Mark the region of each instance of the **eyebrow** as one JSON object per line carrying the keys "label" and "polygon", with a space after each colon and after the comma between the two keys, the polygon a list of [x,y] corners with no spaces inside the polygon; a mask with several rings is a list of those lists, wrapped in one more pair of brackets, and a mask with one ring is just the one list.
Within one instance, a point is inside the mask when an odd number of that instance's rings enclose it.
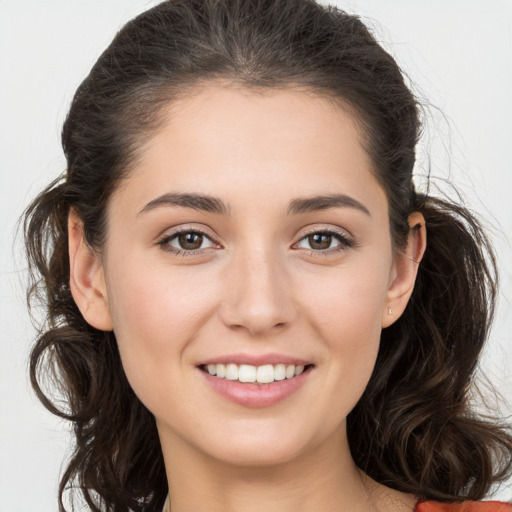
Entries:
{"label": "eyebrow", "polygon": [[[230,208],[220,199],[212,196],[192,193],[167,193],[147,203],[138,215],[143,214],[162,206],[179,206],[207,212],[225,215],[229,214]],[[293,199],[290,203],[287,212],[288,215],[294,215],[333,208],[354,208],[370,216],[369,210],[361,203],[352,197],[342,194],[327,194],[304,198]]]}
{"label": "eyebrow", "polygon": [[308,198],[301,198],[291,201],[288,210],[288,215],[305,213],[327,209],[345,207],[357,209],[371,217],[369,210],[361,203],[352,197],[342,194],[331,194],[327,195],[321,195]]}
{"label": "eyebrow", "polygon": [[190,208],[201,211],[225,215],[229,213],[229,207],[221,200],[212,196],[188,193],[167,193],[149,202],[139,213],[139,215],[150,211],[162,206],[178,206]]}

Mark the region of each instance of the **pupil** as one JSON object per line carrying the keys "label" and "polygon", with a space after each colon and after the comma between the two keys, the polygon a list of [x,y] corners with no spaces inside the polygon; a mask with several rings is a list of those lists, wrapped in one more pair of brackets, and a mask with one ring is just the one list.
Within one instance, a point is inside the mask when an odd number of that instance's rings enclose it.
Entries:
{"label": "pupil", "polygon": [[187,233],[179,235],[179,243],[182,248],[187,249],[191,249],[191,250],[199,248],[202,244],[203,236],[199,234],[195,233]]}
{"label": "pupil", "polygon": [[330,248],[332,236],[328,234],[315,234],[309,236],[309,241],[312,248],[317,249],[326,249]]}

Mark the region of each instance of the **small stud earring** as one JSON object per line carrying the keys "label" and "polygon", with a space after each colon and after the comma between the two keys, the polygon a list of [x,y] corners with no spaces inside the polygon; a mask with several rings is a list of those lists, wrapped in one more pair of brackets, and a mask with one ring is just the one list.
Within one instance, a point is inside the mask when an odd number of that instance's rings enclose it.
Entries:
{"label": "small stud earring", "polygon": [[388,315],[391,315],[392,314],[392,310],[391,307],[388,307]]}

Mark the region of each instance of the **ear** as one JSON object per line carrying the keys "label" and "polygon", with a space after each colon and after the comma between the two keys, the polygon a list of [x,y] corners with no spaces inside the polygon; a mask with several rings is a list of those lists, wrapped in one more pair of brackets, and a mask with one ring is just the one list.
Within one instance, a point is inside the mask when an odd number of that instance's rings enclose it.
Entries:
{"label": "ear", "polygon": [[413,290],[420,262],[426,249],[426,233],[425,220],[422,214],[418,212],[415,212],[410,215],[409,220],[410,229],[407,247],[405,251],[396,252],[390,277],[390,284],[386,296],[386,302],[382,317],[382,328],[387,327],[396,321],[404,312]]}
{"label": "ear", "polygon": [[114,329],[109,307],[103,266],[100,255],[89,246],[85,240],[82,221],[72,208],[68,218],[68,241],[70,265],[70,290],[75,301],[84,318],[89,324],[97,329],[106,331]]}

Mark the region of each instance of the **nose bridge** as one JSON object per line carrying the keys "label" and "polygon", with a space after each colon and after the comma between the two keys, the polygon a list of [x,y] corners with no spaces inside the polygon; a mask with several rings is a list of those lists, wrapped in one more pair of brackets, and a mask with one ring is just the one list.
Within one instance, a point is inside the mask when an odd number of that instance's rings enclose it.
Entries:
{"label": "nose bridge", "polygon": [[255,244],[253,239],[248,243],[241,246],[236,249],[229,264],[228,278],[226,282],[227,291],[222,310],[223,321],[226,325],[233,327],[244,328],[254,335],[263,334],[275,327],[283,326],[291,321],[294,315],[294,307],[290,291],[290,281],[287,269],[281,254],[268,240],[264,243]]}

